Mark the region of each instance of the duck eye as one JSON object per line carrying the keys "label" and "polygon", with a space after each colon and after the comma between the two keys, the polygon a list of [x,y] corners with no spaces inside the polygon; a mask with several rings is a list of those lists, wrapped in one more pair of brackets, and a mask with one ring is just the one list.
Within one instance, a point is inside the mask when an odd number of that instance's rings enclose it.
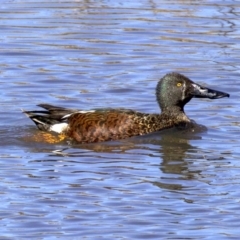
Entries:
{"label": "duck eye", "polygon": [[182,85],[183,84],[179,82],[178,84],[177,82],[177,87],[181,87]]}

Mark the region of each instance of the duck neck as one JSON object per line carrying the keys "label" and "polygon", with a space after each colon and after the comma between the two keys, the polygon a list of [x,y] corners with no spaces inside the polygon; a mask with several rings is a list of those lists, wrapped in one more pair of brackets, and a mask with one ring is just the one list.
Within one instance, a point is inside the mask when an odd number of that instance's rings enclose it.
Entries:
{"label": "duck neck", "polygon": [[169,119],[171,120],[176,124],[183,122],[190,122],[190,120],[185,113],[183,107],[179,106],[172,106],[168,108],[168,107],[162,109],[162,111],[160,115],[162,119]]}
{"label": "duck neck", "polygon": [[171,115],[175,115],[184,114],[185,116],[184,108],[182,106],[175,105],[173,106],[172,106],[168,107],[170,106],[165,106],[161,108],[162,113],[165,113]]}

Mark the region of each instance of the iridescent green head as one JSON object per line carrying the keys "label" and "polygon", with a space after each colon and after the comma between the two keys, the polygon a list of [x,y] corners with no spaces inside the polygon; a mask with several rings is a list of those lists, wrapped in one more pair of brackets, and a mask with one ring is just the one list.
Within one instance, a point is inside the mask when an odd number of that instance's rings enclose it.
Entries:
{"label": "iridescent green head", "polygon": [[193,97],[199,98],[203,98],[216,99],[231,96],[227,93],[222,92],[214,90],[207,88],[195,83],[188,78],[181,74],[173,72],[165,75],[159,82],[157,86],[156,91],[157,100],[160,106],[162,111],[166,111],[171,110],[176,109],[176,108],[183,112],[185,104],[189,102]]}

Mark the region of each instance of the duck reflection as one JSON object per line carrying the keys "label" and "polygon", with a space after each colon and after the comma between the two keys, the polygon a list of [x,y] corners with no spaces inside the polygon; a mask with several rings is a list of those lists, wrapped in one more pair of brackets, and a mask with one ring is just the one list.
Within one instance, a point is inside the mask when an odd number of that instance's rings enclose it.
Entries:
{"label": "duck reflection", "polygon": [[[139,167],[141,163],[146,174],[142,175],[143,181],[150,183],[162,189],[179,190],[183,189],[186,183],[182,181],[195,179],[200,172],[200,170],[191,170],[190,164],[192,159],[199,158],[198,153],[199,149],[190,143],[196,140],[201,140],[201,136],[202,132],[206,131],[206,127],[192,122],[192,124],[188,126],[178,126],[178,127],[147,135],[140,137],[136,137],[120,141],[116,141],[90,144],[82,144],[70,145],[68,148],[66,143],[62,145],[57,145],[58,149],[51,152],[50,156],[57,159],[61,158],[64,163],[73,162],[83,163],[87,164],[91,159],[91,164],[100,163],[106,166],[115,166],[116,164],[123,169],[132,169],[134,172],[137,162]],[[159,167],[159,174],[153,176],[149,175],[148,170],[156,163],[156,168]],[[43,151],[46,152],[46,147]]]}

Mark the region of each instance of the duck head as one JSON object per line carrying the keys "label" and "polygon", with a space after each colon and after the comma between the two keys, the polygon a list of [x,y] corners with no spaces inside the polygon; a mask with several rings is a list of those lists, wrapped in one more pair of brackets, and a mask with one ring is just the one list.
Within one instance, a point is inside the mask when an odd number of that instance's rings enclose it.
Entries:
{"label": "duck head", "polygon": [[193,97],[200,98],[218,99],[219,98],[227,97],[231,96],[227,93],[219,91],[204,87],[194,82],[185,76],[181,74],[177,73],[169,73],[164,76],[159,82],[156,89],[156,93],[157,99],[162,111],[166,111],[168,110],[172,111],[174,108],[178,108],[179,110],[183,111],[184,105],[190,101]]}

